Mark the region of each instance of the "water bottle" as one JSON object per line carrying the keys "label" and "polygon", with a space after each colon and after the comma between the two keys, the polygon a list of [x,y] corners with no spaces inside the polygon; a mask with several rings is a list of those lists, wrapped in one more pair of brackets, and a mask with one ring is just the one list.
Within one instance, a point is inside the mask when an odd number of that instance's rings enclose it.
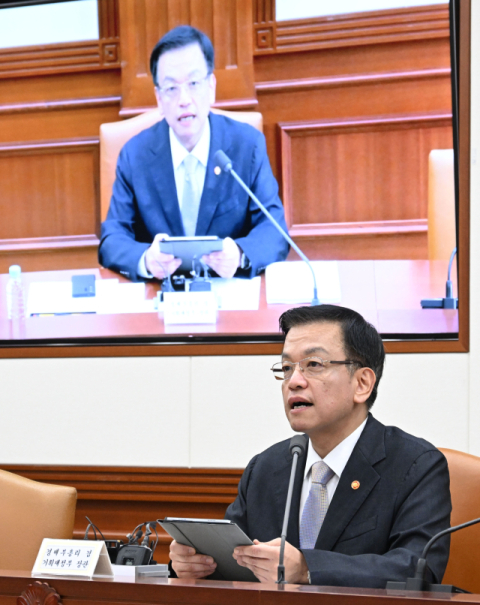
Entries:
{"label": "water bottle", "polygon": [[25,320],[25,302],[24,289],[21,276],[21,268],[17,265],[12,265],[9,269],[9,279],[7,283],[6,293],[7,295],[7,309],[8,319],[16,322]]}

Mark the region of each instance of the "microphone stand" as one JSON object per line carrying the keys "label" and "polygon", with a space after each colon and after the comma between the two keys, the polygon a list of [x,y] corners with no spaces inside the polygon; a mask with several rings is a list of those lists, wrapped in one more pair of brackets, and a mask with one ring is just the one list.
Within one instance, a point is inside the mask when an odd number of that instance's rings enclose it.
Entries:
{"label": "microphone stand", "polygon": [[281,536],[281,544],[280,548],[277,580],[276,584],[286,584],[285,575],[284,556],[286,537],[290,513],[291,503],[296,470],[298,459],[301,454],[305,451],[305,447],[306,441],[304,435],[299,436],[297,435],[291,439],[290,448],[293,458],[289,483],[286,506]]}
{"label": "microphone stand", "polygon": [[427,299],[421,299],[421,307],[425,309],[430,309],[434,308],[441,309],[458,309],[458,298],[453,298],[453,288],[451,280],[451,269],[454,258],[457,252],[457,248],[455,247],[451,255],[448,268],[448,272],[446,286],[446,294],[445,298]]}
{"label": "microphone stand", "polygon": [[215,153],[215,159],[222,170],[231,174],[240,185],[254,201],[275,227],[304,261],[308,266],[312,274],[314,284],[313,293],[312,306],[319,305],[318,293],[316,277],[312,265],[307,257],[278,223],[271,214],[239,176],[233,169],[231,161],[221,149]]}
{"label": "microphone stand", "polygon": [[480,523],[480,517],[468,522],[446,529],[433,536],[426,545],[417,563],[414,578],[408,578],[406,582],[388,581],[386,587],[387,590],[405,590],[424,591],[454,593],[469,593],[469,591],[464,590],[453,585],[435,584],[428,583],[425,579],[425,573],[427,565],[426,557],[432,545],[440,538],[446,535],[475,524]]}

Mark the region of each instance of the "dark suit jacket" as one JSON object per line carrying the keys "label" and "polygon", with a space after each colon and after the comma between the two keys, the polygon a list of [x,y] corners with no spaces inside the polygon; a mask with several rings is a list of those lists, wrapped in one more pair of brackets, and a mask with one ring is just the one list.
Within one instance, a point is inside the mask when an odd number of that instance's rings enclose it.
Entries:
{"label": "dark suit jacket", "polygon": [[[282,204],[278,196],[278,186],[272,173],[267,154],[264,136],[253,127],[219,115],[210,114],[211,138],[209,157],[196,231],[196,235],[216,235],[222,238],[229,236],[235,240],[251,262],[249,271],[238,271],[238,275],[252,277],[260,273],[269,263],[286,259],[288,244],[230,174],[222,173],[218,176],[214,174],[215,165],[213,157],[217,150],[223,149],[232,160],[234,169],[286,231]],[[185,236],[176,190],[167,123],[163,120],[133,137],[123,148],[119,157],[110,208],[102,229],[98,261],[104,266],[120,272],[133,280],[141,279],[137,272],[138,261],[159,232],[175,236]]]}
{"label": "dark suit jacket", "polygon": [[[448,467],[444,456],[428,442],[410,435],[395,427],[386,427],[370,416],[345,468],[329,507],[314,549],[303,551],[314,584],[321,585],[384,588],[388,580],[404,580],[413,575],[416,563],[429,539],[438,532],[449,527],[451,507]],[[288,440],[275,445],[253,458],[242,476],[237,499],[227,510],[226,517],[239,525],[249,537],[264,542],[280,537],[292,459]],[[296,476],[287,539],[294,546],[299,548],[299,516],[300,498],[306,459],[305,454],[299,461]],[[441,582],[447,563],[449,551],[449,538],[442,538],[431,549],[428,556],[427,580]],[[355,479],[361,483],[356,491],[350,486]]]}

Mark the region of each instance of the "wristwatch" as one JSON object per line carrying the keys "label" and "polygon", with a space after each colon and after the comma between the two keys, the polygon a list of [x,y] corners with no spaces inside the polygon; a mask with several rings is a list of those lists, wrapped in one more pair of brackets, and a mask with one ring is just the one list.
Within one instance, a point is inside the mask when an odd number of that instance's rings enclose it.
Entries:
{"label": "wristwatch", "polygon": [[240,268],[244,270],[248,269],[251,267],[251,263],[247,256],[242,252],[240,264]]}

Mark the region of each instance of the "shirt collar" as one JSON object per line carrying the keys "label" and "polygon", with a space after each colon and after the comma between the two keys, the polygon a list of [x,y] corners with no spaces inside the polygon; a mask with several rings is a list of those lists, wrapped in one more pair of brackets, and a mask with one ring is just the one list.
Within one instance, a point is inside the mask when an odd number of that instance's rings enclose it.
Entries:
{"label": "shirt collar", "polygon": [[[206,168],[208,161],[210,146],[211,131],[209,119],[207,119],[203,132],[197,144],[190,153]],[[169,127],[169,135],[173,166],[175,171],[181,165],[185,158],[189,153],[187,149],[183,146],[177,138],[171,127]]]}
{"label": "shirt collar", "polygon": [[[343,471],[363,430],[366,424],[367,420],[366,418],[365,421],[347,437],[332,450],[323,460],[335,474],[339,479]],[[314,449],[309,438],[307,457],[304,476],[305,479],[310,472],[312,465],[322,459]]]}

